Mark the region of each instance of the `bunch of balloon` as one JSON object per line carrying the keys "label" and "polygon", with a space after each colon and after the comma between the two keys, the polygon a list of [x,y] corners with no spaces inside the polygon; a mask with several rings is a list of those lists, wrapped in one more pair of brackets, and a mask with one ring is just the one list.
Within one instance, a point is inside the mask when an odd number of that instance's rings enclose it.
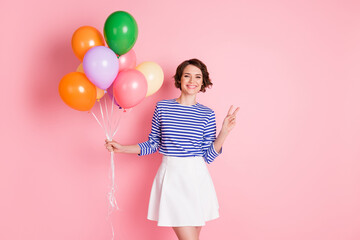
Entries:
{"label": "bunch of balloon", "polygon": [[[104,131],[107,139],[112,140],[118,130],[121,114],[117,119],[113,120],[114,112],[114,105],[124,109],[131,109],[141,102],[144,98],[153,94],[160,89],[163,83],[164,75],[161,67],[156,62],[146,62],[136,65],[136,55],[133,48],[138,36],[138,26],[133,16],[127,12],[123,11],[116,11],[108,16],[105,22],[103,30],[104,36],[95,28],[90,26],[83,26],[77,29],[73,34],[71,43],[74,54],[81,62],[75,72],[68,73],[61,80],[59,84],[59,94],[63,101],[70,107],[76,110],[91,112],[96,121]],[[111,189],[108,195],[110,206],[109,214],[114,210],[118,209],[115,197],[114,154],[115,153],[111,152],[111,174],[112,184]],[[99,109],[101,116],[100,120],[92,110],[97,101],[99,104]],[[107,96],[112,100],[108,105],[106,100]],[[111,222],[113,237],[114,239],[114,230]],[[111,112],[107,109],[111,106]],[[104,111],[102,105],[106,106]],[[107,43],[108,47],[104,45]]]}

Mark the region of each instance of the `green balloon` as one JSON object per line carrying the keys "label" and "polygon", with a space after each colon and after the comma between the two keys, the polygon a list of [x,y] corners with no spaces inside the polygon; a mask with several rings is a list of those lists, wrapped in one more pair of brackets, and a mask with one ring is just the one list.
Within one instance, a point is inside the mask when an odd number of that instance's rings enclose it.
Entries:
{"label": "green balloon", "polygon": [[109,48],[113,50],[117,55],[122,55],[128,52],[134,45],[137,39],[138,33],[138,27],[136,22],[132,15],[124,11],[116,11],[109,16],[106,20],[104,26],[104,36]]}

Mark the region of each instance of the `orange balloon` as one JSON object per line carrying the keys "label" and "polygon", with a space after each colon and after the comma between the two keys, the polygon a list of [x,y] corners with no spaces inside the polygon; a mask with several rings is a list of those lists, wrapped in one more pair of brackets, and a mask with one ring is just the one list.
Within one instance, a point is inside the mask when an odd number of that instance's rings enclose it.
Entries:
{"label": "orange balloon", "polygon": [[99,31],[95,28],[90,26],[82,26],[75,31],[72,37],[72,48],[76,56],[82,61],[87,51],[91,48],[97,46],[105,46],[105,42],[103,37]]}
{"label": "orange balloon", "polygon": [[64,76],[61,80],[59,84],[59,93],[62,99],[67,105],[76,110],[83,111],[87,111],[91,109],[94,105],[96,101],[96,95],[97,97],[96,89],[95,85],[89,81],[84,73],[76,72],[71,72]]}

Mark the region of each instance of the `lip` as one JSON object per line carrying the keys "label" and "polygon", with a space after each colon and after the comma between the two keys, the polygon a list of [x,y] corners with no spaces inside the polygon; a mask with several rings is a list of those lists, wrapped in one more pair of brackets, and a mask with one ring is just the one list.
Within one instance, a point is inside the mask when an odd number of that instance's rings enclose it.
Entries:
{"label": "lip", "polygon": [[186,85],[186,87],[190,89],[194,89],[197,88],[197,85]]}

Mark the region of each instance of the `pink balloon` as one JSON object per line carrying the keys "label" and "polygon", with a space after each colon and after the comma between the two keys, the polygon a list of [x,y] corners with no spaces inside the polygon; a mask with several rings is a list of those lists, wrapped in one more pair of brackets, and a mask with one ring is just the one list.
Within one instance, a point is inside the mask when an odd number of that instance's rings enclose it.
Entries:
{"label": "pink balloon", "polygon": [[145,97],[147,92],[147,88],[148,88],[146,79],[144,75],[139,71],[135,69],[125,69],[119,73],[115,80],[113,84],[113,93],[117,103],[122,107],[126,109],[132,108],[141,102]]}
{"label": "pink balloon", "polygon": [[132,69],[136,67],[136,55],[134,50],[132,48],[130,51],[125,54],[121,55],[119,58],[119,71],[121,71],[127,69]]}

